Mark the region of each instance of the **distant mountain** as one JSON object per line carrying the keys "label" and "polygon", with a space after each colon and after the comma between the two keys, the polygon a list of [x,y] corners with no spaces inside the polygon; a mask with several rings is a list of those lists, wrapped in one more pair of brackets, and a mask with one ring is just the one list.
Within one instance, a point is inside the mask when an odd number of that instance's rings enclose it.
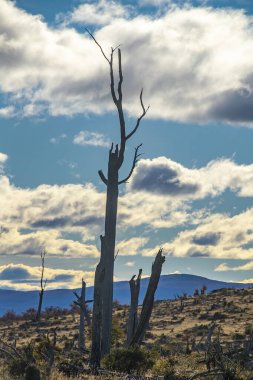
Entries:
{"label": "distant mountain", "polygon": [[[156,300],[172,299],[185,293],[192,295],[195,289],[206,285],[209,292],[213,290],[224,288],[244,288],[253,286],[252,283],[245,284],[237,283],[230,283],[208,279],[200,276],[185,274],[173,274],[169,275],[162,275],[158,287],[156,294]],[[21,313],[32,307],[37,308],[38,300],[38,291],[17,291],[0,289],[0,315],[3,315],[6,311],[11,310],[15,311],[17,313]],[[69,308],[74,299],[73,290],[67,289],[45,290],[43,308],[51,306],[65,308]],[[129,284],[128,281],[122,281],[114,283],[114,299],[119,301],[122,304],[128,304],[130,300]],[[149,278],[141,279],[140,301],[141,303],[143,298],[148,284]],[[93,287],[87,287],[86,294],[87,299],[93,299]]]}

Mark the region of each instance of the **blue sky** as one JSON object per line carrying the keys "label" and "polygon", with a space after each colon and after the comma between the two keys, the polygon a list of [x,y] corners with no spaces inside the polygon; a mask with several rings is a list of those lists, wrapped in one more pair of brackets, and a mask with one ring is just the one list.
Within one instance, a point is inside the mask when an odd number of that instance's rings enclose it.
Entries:
{"label": "blue sky", "polygon": [[253,159],[252,155],[253,127],[253,64],[250,52],[253,46],[252,1],[193,1],[145,0],[122,2],[106,0],[92,1],[61,0],[33,2],[26,0],[9,1],[0,0],[0,84],[0,200],[1,208],[0,288],[35,289],[38,282],[41,249],[47,249],[47,273],[50,287],[77,287],[83,275],[91,285],[95,266],[99,256],[99,236],[103,231],[105,189],[97,174],[98,169],[106,170],[108,146],[119,139],[117,119],[109,93],[107,64],[97,47],[85,32],[85,26],[91,29],[106,51],[120,43],[122,48],[124,77],[124,103],[127,128],[131,129],[140,113],[139,92],[144,87],[144,100],[150,109],[140,128],[128,146],[122,176],[129,170],[135,146],[142,142],[142,158],[130,182],[120,190],[119,215],[117,238],[118,257],[116,261],[115,279],[128,279],[142,267],[145,274],[149,274],[153,258],[159,247],[163,246],[167,258],[163,273],[190,273],[228,281],[253,281],[253,207]]}

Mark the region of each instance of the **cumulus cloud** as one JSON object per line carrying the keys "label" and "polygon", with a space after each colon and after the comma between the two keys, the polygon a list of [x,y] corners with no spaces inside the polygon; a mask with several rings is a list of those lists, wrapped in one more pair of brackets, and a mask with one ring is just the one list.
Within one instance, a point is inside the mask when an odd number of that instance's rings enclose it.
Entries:
{"label": "cumulus cloud", "polygon": [[14,106],[6,106],[8,107],[4,107],[0,108],[0,117],[7,118],[14,116],[15,116],[15,110]]}
{"label": "cumulus cloud", "polygon": [[[119,14],[115,10],[113,18],[107,18],[107,13],[101,11],[101,6],[105,11],[105,4],[109,4],[124,15],[127,11],[123,6],[109,1],[102,0],[97,3],[83,4],[74,11],[76,19],[82,16],[82,6],[86,6],[85,17],[89,18],[87,9],[91,10],[93,16],[98,18],[96,22],[103,25],[95,32],[95,36],[102,45],[106,53],[110,54],[110,47],[122,44],[123,48],[124,88],[124,105],[130,115],[139,115],[140,109],[138,94],[141,87],[145,88],[145,98],[152,105],[147,117],[173,120],[186,122],[195,121],[204,123],[215,120],[238,124],[252,125],[252,96],[253,82],[252,57],[247,53],[253,49],[253,30],[251,18],[239,10],[225,9],[214,9],[206,7],[171,7],[157,16],[134,15],[129,18],[118,18]],[[56,29],[48,26],[40,17],[28,14],[20,9],[12,2],[1,0],[0,31],[1,36],[0,40],[1,62],[0,75],[1,91],[8,97],[8,107],[18,108],[3,108],[2,114],[16,113],[18,109],[22,109],[23,114],[28,116],[48,112],[53,115],[71,115],[79,113],[101,113],[111,111],[113,107],[109,92],[107,63],[96,45],[86,35],[82,35],[72,28],[64,27]]]}
{"label": "cumulus cloud", "polygon": [[75,23],[87,25],[105,25],[111,23],[114,19],[123,18],[128,18],[131,10],[130,6],[122,6],[119,2],[108,0],[100,0],[95,2],[83,4],[80,5],[76,8],[71,13],[64,17],[62,14],[62,16],[64,19],[65,23]]}
{"label": "cumulus cloud", "polygon": [[[181,231],[172,242],[163,244],[164,250],[169,255],[180,257],[184,257],[188,256],[193,257],[209,257],[219,259],[252,259],[253,251],[252,245],[253,241],[253,229],[250,228],[253,222],[253,210],[252,208],[234,216],[230,216],[225,214],[214,214],[202,219],[201,223],[194,229]],[[216,270],[221,271],[228,270],[228,266],[225,264],[221,264]],[[152,250],[146,249],[142,254],[150,255]],[[239,267],[239,270],[244,270],[241,268],[246,268],[249,266],[247,265]]]}
{"label": "cumulus cloud", "polygon": [[110,147],[110,143],[109,139],[102,134],[100,133],[85,131],[81,131],[76,135],[74,136],[73,143],[75,144],[84,146],[89,145],[99,147],[106,147],[106,148]]}
{"label": "cumulus cloud", "polygon": [[[192,230],[184,230],[170,243],[164,242],[168,253],[177,256],[206,257],[225,257],[250,258],[252,248],[248,245],[251,241],[253,232],[247,227],[253,223],[253,208],[232,217],[221,214],[210,215],[208,209],[193,210],[191,202],[209,196],[219,196],[228,188],[240,196],[253,196],[253,165],[239,165],[228,159],[213,161],[203,167],[196,169],[189,169],[178,163],[163,157],[151,160],[142,160],[137,167],[132,179],[119,199],[118,216],[118,228],[124,235],[137,227],[142,227],[146,233],[150,228],[154,231],[165,228],[191,226]],[[16,188],[5,175],[0,175],[0,217],[3,222],[2,228],[0,254],[5,255],[39,255],[41,250],[46,248],[49,254],[65,257],[99,257],[99,243],[97,237],[103,232],[105,200],[105,194],[90,184],[46,185],[42,185],[32,189]],[[129,256],[138,254],[153,255],[156,249],[147,248],[151,243],[146,234],[142,237],[131,233],[132,239],[124,239],[117,244],[120,255]],[[8,155],[0,154],[0,162],[5,163]]]}
{"label": "cumulus cloud", "polygon": [[[0,287],[5,288],[19,290],[40,290],[41,267],[36,266],[32,266],[21,264],[15,264],[11,263],[11,264],[0,266]],[[67,288],[79,288],[81,283],[81,279],[85,278],[87,285],[92,285],[94,277],[94,272],[90,271],[71,270],[61,269],[55,269],[46,267],[45,269],[44,278],[47,279],[47,285],[46,289]]]}
{"label": "cumulus cloud", "polygon": [[129,190],[153,193],[163,196],[174,197],[186,199],[200,199],[209,196],[217,196],[222,193],[227,189],[236,192],[239,196],[246,197],[253,196],[253,164],[245,165],[240,165],[229,159],[222,158],[210,162],[204,167],[193,169],[189,169],[180,164],[165,157],[160,157],[153,159],[141,160],[133,174],[132,178],[129,184]]}
{"label": "cumulus cloud", "polygon": [[214,270],[218,272],[233,271],[245,271],[252,270],[253,268],[253,261],[251,261],[245,264],[233,267],[230,266],[225,263],[222,263],[215,268]]}
{"label": "cumulus cloud", "polygon": [[134,237],[127,240],[120,241],[117,245],[117,249],[118,251],[120,256],[134,256],[139,253],[140,250],[149,242],[149,238],[143,237]]}
{"label": "cumulus cloud", "polygon": [[8,155],[0,152],[0,174],[3,174],[5,165],[8,159]]}

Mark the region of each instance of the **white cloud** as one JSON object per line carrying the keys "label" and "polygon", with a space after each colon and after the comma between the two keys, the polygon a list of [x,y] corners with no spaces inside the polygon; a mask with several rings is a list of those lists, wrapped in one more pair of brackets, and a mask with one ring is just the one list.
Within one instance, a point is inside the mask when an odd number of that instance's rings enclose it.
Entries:
{"label": "white cloud", "polygon": [[[0,287],[5,288],[19,290],[40,290],[41,267],[37,266],[32,266],[21,264],[12,264],[0,266]],[[45,268],[44,279],[47,279],[47,284],[46,289],[67,288],[81,288],[81,280],[83,277],[89,287],[91,284],[92,286],[94,277],[94,272],[76,270],[56,269],[46,267]]]}
{"label": "white cloud", "polygon": [[[234,216],[230,216],[225,214],[214,214],[202,220],[200,224],[194,229],[190,230],[186,230],[179,232],[175,239],[171,242],[163,244],[164,251],[173,256],[182,257],[188,256],[197,258],[208,257],[219,259],[243,259],[247,260],[252,259],[253,251],[252,245],[253,241],[253,229],[250,227],[253,222],[253,208],[252,208]],[[152,250],[147,249],[141,253],[143,254],[150,255]],[[224,270],[228,268],[225,264],[222,264],[218,270]],[[239,270],[244,270],[240,268]]]}
{"label": "white cloud", "polygon": [[5,165],[8,159],[8,155],[0,152],[0,174],[3,174]]}
{"label": "white cloud", "polygon": [[135,263],[134,261],[129,261],[124,264],[124,265],[128,267],[134,267]]}
{"label": "white cloud", "polygon": [[140,250],[149,242],[149,238],[143,237],[134,237],[127,240],[124,240],[117,243],[116,251],[117,249],[118,251],[119,256],[134,256],[139,253]]}
{"label": "white cloud", "polygon": [[205,167],[191,169],[187,168],[180,164],[165,157],[157,157],[159,158],[141,160],[135,170],[128,186],[129,190],[142,191],[159,195],[182,199],[200,199],[209,196],[218,196],[228,188],[239,196],[244,197],[248,197],[253,196],[253,164],[245,165],[240,165],[229,159],[222,158],[209,162]]}
{"label": "white cloud", "polygon": [[89,25],[105,25],[111,23],[114,19],[123,18],[128,18],[130,14],[130,7],[121,5],[119,2],[107,0],[101,0],[90,3],[80,4],[75,10],[65,17],[65,23],[75,23]]}
{"label": "white cloud", "polygon": [[[140,109],[138,98],[139,89],[144,87],[145,100],[152,105],[146,117],[167,119],[186,122],[194,121],[207,123],[214,120],[252,125],[253,78],[252,57],[247,53],[253,49],[253,30],[251,18],[239,10],[198,7],[174,7],[155,17],[140,15],[129,19],[115,18],[97,31],[95,35],[109,55],[111,46],[123,45],[124,90],[124,108],[132,115],[139,115]],[[87,37],[70,28],[52,29],[40,17],[27,14],[16,7],[15,3],[4,0],[0,0],[1,5],[0,26],[0,50],[1,62],[0,75],[1,91],[9,96],[8,107],[23,108],[23,114],[30,115],[47,111],[53,115],[71,115],[79,113],[102,113],[113,109],[109,91],[107,63],[96,45]],[[90,8],[95,4],[87,3]]]}
{"label": "white cloud", "polygon": [[9,106],[1,108],[0,109],[0,117],[7,118],[14,116],[15,116],[15,110],[14,106]]}
{"label": "white cloud", "polygon": [[84,146],[89,145],[99,147],[106,147],[106,148],[110,147],[110,143],[109,139],[102,134],[94,132],[85,131],[81,131],[74,137],[73,142],[75,144]]}
{"label": "white cloud", "polygon": [[[239,165],[232,161],[223,159],[214,161],[199,169],[189,169],[176,162],[161,157],[153,160],[141,160],[131,182],[119,199],[118,229],[124,240],[118,242],[116,250],[124,257],[139,254],[153,256],[159,247],[150,248],[151,241],[147,233],[150,228],[153,232],[165,228],[190,226],[195,229],[181,231],[172,242],[163,244],[165,251],[172,255],[180,256],[251,259],[253,252],[251,245],[253,240],[253,231],[249,227],[253,222],[253,207],[233,217],[223,214],[211,214],[208,210],[202,209],[194,211],[192,207],[192,200],[202,199],[207,196],[219,196],[228,188],[240,196],[252,196],[253,181],[252,177],[253,165]],[[49,254],[64,257],[99,257],[99,235],[103,233],[105,200],[105,193],[98,191],[93,185],[42,185],[32,189],[16,188],[5,175],[0,175],[0,217],[2,224],[0,255],[39,255],[41,249],[46,248]],[[133,236],[132,229],[140,226],[144,228],[145,236]],[[4,164],[9,156],[0,153],[0,163]],[[129,231],[131,238],[126,240]],[[149,186],[155,183],[155,188]]]}
{"label": "white cloud", "polygon": [[245,284],[249,283],[253,283],[253,278],[249,278],[251,279],[247,279],[238,281],[238,280],[232,282],[246,283]]}
{"label": "white cloud", "polygon": [[61,140],[67,139],[67,136],[64,132],[63,134],[59,135],[61,136],[55,137],[50,138],[50,143],[54,144],[58,144],[62,141]]}
{"label": "white cloud", "polygon": [[214,270],[218,272],[231,271],[245,271],[252,270],[253,268],[253,261],[251,261],[245,264],[233,267],[231,267],[225,263],[222,263],[215,268]]}

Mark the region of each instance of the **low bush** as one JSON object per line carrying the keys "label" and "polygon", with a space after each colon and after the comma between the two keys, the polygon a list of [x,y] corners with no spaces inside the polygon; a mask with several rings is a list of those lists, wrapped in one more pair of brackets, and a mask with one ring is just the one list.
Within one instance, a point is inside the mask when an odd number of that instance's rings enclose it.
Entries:
{"label": "low bush", "polygon": [[143,349],[137,347],[127,348],[115,349],[108,355],[103,359],[102,364],[108,369],[126,373],[132,373],[134,372],[138,374],[145,373],[147,370],[152,368],[158,355],[156,352]]}

